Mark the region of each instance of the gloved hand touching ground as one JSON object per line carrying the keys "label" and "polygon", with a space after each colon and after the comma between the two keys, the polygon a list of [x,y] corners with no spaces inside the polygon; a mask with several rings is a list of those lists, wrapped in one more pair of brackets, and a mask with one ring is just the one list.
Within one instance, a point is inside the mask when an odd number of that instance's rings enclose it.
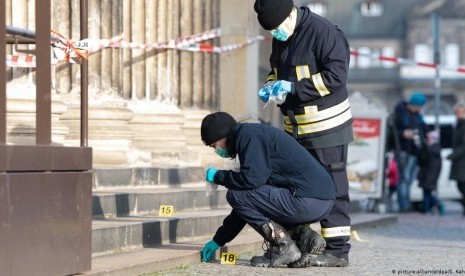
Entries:
{"label": "gloved hand touching ground", "polygon": [[211,240],[212,241],[207,242],[201,252],[202,256],[202,261],[205,262],[209,261],[214,255],[216,250],[220,247],[219,246],[215,241]]}

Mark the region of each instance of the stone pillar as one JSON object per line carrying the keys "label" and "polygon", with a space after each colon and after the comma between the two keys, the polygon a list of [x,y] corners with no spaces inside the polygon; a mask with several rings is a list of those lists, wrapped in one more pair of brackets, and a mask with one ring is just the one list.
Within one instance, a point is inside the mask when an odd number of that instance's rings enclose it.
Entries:
{"label": "stone pillar", "polygon": [[194,152],[198,154],[198,159],[199,165],[206,167],[213,166],[223,169],[227,169],[236,167],[237,165],[235,161],[228,159],[222,158],[215,154],[213,148],[205,146],[201,140],[200,129],[203,118],[211,112],[209,110],[191,109],[187,109],[183,111],[185,117],[185,121],[183,126],[183,130],[186,138],[186,142],[187,148],[190,152]]}
{"label": "stone pillar", "polygon": [[[36,139],[35,135],[36,131],[35,119],[36,115],[35,89],[35,85],[31,83],[29,84],[19,83],[15,81],[11,81],[7,86],[7,144],[20,145],[36,145]],[[59,116],[67,110],[66,105],[61,101],[60,96],[56,94],[52,94],[52,144],[63,144],[66,136],[69,131],[68,127],[63,124],[59,121]]]}
{"label": "stone pillar", "polygon": [[[258,106],[257,94],[258,86],[258,42],[232,52],[221,55],[220,70],[220,98],[219,109],[233,114],[257,114]],[[234,44],[245,43],[248,38],[252,38],[257,36],[258,24],[255,13],[253,9],[253,1],[243,0],[223,0],[221,3],[221,28],[222,32],[221,41],[222,46]]]}
{"label": "stone pillar", "polygon": [[[88,111],[89,139],[89,147],[93,147],[93,163],[94,167],[105,167],[128,166],[129,160],[128,153],[132,144],[133,132],[129,127],[129,122],[133,117],[133,112],[126,107],[126,102],[113,97],[102,97],[98,98],[95,96],[89,101],[91,104]],[[60,120],[70,128],[70,132],[65,141],[65,146],[77,146],[80,142],[80,108],[79,101],[70,96],[64,99],[68,106],[68,110],[60,116]]]}
{"label": "stone pillar", "polygon": [[186,145],[186,139],[183,132],[184,116],[182,112],[175,105],[153,102],[132,102],[129,107],[134,111],[134,117],[130,122],[129,127],[135,134],[133,141],[133,149],[131,153],[133,163],[138,165],[167,166],[180,166],[188,164],[192,165],[197,163],[196,154],[188,151]]}

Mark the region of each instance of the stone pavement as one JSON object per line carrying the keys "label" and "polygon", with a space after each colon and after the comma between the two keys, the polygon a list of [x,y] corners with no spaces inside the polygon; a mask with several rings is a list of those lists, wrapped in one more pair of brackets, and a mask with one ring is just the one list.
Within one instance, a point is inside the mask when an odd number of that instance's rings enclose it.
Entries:
{"label": "stone pavement", "polygon": [[446,206],[448,212],[445,216],[425,215],[418,213],[405,213],[398,215],[398,223],[390,224],[379,227],[364,227],[357,229],[351,240],[350,266],[345,268],[321,268],[313,267],[300,269],[280,268],[256,268],[248,265],[250,258],[254,255],[263,253],[258,251],[239,254],[239,261],[237,265],[222,265],[217,262],[205,263],[199,263],[192,265],[182,266],[166,271],[142,274],[146,276],[159,275],[281,275],[289,274],[294,275],[465,275],[465,262],[463,258],[465,254],[465,218],[461,214],[461,209],[457,202],[449,202]]}
{"label": "stone pavement", "polygon": [[[225,267],[214,263],[200,264],[200,256],[199,252],[203,246],[211,237],[204,237],[204,239],[191,242],[185,242],[160,246],[131,252],[98,257],[92,258],[92,270],[83,274],[85,275],[142,275],[156,271],[161,271],[159,275],[164,275],[164,273],[170,273],[175,276],[177,273],[196,274],[207,274],[211,271],[220,271],[223,269],[235,269],[232,267]],[[239,236],[226,246],[221,249],[225,252],[232,252],[237,253],[243,263],[248,263],[241,254],[258,250],[262,247],[263,238],[257,233],[249,227],[246,227]],[[355,230],[395,223],[398,220],[396,215],[388,214],[356,213],[352,215],[352,229]],[[192,267],[193,271],[180,270],[166,271],[175,267]],[[319,231],[319,225],[312,226],[315,230]],[[227,270],[227,274],[236,272]],[[219,249],[216,256],[219,257]],[[240,270],[240,266],[236,266]]]}

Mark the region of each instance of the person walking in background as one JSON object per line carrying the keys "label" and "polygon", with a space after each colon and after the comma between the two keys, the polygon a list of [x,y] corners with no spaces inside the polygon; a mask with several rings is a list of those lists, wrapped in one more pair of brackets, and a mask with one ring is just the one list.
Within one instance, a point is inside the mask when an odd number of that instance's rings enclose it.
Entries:
{"label": "person walking in background", "polygon": [[341,29],[322,17],[312,12],[306,7],[296,8],[291,0],[256,0],[254,6],[258,21],[263,28],[269,31],[273,37],[270,61],[271,69],[263,88],[258,91],[258,98],[265,103],[272,101],[278,104],[284,119],[285,131],[292,136],[323,165],[327,168],[336,184],[336,200],[329,215],[321,222],[321,234],[326,240],[326,247],[323,254],[315,255],[308,261],[296,266],[303,267],[309,266],[344,267],[349,264],[349,244],[351,220],[349,214],[349,187],[346,168],[348,143],[353,141],[352,118],[346,85],[350,54],[349,43]]}
{"label": "person walking in background", "polygon": [[392,202],[392,198],[394,194],[396,191],[397,184],[399,180],[399,173],[397,165],[397,163],[395,160],[394,153],[392,152],[388,152],[388,166],[386,170],[386,174],[388,182],[388,199],[387,197],[388,212],[393,212],[394,208]]}
{"label": "person walking in background", "polygon": [[461,102],[454,105],[454,110],[457,120],[456,126],[454,130],[453,141],[453,152],[446,158],[452,161],[450,175],[450,180],[457,180],[457,186],[462,195],[461,202],[463,209],[463,214],[465,217],[465,103]]}
{"label": "person walking in background", "polygon": [[408,101],[403,100],[396,104],[394,111],[394,122],[397,136],[399,148],[395,150],[395,158],[399,168],[400,178],[397,187],[397,194],[399,207],[399,211],[403,212],[411,210],[410,193],[410,187],[417,175],[418,170],[417,159],[417,155],[421,146],[421,139],[426,139],[427,127],[424,121],[423,117],[420,113],[421,108],[426,102],[426,98],[423,93],[415,92],[410,97]]}
{"label": "person walking in background", "polygon": [[427,137],[426,146],[428,156],[424,162],[425,163],[419,163],[420,168],[417,177],[419,185],[423,190],[423,198],[422,213],[432,213],[432,208],[436,206],[439,215],[444,215],[445,211],[443,205],[439,200],[435,194],[437,191],[437,183],[441,170],[442,165],[441,152],[440,138],[438,130],[434,130],[427,133]]}

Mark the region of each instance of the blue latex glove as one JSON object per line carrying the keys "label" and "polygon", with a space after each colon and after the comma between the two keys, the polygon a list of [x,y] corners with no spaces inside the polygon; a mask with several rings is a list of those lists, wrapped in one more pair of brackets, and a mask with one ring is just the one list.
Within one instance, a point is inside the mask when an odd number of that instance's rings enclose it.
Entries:
{"label": "blue latex glove", "polygon": [[261,88],[258,92],[258,96],[261,101],[265,102],[265,103],[269,101],[269,97],[272,91],[272,87],[274,82],[272,82],[270,81],[265,84],[263,88]]}
{"label": "blue latex glove", "polygon": [[207,242],[201,252],[202,256],[202,261],[205,262],[209,261],[214,255],[216,250],[220,247],[219,246],[215,241],[211,240],[212,241]]}
{"label": "blue latex glove", "polygon": [[278,80],[280,81],[276,81],[272,86],[272,95],[277,96],[278,96],[285,93],[291,93],[292,89],[292,82],[287,81],[283,80]]}
{"label": "blue latex glove", "polygon": [[206,181],[214,183],[214,177],[218,170],[215,168],[211,167],[206,170]]}

